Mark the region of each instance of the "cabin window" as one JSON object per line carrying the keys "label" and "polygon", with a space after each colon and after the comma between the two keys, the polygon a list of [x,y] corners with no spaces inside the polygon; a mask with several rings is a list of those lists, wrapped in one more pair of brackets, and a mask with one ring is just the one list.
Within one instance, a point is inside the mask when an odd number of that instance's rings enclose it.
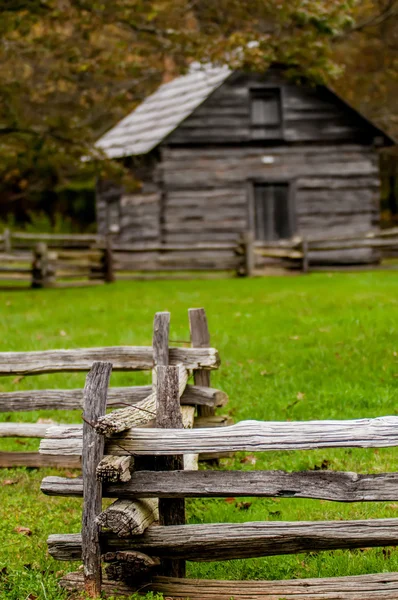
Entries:
{"label": "cabin window", "polygon": [[120,230],[120,204],[119,199],[116,200],[108,201],[107,206],[107,229],[108,233],[118,233]]}
{"label": "cabin window", "polygon": [[273,183],[262,183],[254,184],[253,196],[254,198],[254,221],[255,239],[258,241],[276,241],[282,239],[288,239],[292,237],[294,233],[294,213],[292,203],[292,197],[289,184],[285,182],[277,182]]}
{"label": "cabin window", "polygon": [[283,137],[283,122],[282,115],[281,92],[280,88],[268,88],[264,89],[252,89],[250,93],[251,97],[251,126],[253,139],[279,139]]}

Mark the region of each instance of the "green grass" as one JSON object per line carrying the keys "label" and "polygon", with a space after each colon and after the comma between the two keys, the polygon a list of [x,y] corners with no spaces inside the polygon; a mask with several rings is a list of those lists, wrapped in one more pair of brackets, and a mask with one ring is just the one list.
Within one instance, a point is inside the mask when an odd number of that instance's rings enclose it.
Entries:
{"label": "green grass", "polygon": [[[222,360],[221,370],[212,376],[212,384],[229,393],[230,403],[221,411],[230,413],[235,419],[284,420],[329,419],[373,417],[398,413],[398,277],[393,273],[368,273],[364,274],[314,275],[303,277],[181,282],[134,282],[91,289],[4,292],[0,297],[0,337],[3,351],[33,350],[126,344],[150,345],[154,311],[171,310],[171,340],[188,340],[187,308],[205,306],[208,315],[213,345],[219,349]],[[46,555],[46,538],[50,533],[77,532],[80,526],[81,503],[79,499],[47,498],[39,492],[41,478],[57,471],[16,469],[0,471],[0,599],[15,600],[37,597],[46,600],[58,600],[66,596],[56,585],[59,573],[77,567],[55,561]],[[354,551],[338,551],[217,563],[188,564],[188,575],[196,577],[239,579],[263,579],[345,575],[398,570],[398,553],[380,549],[363,549]],[[343,504],[301,499],[247,499],[250,505],[242,507],[241,500],[200,500],[187,501],[189,522],[234,522],[238,521],[352,519],[396,516],[398,503]],[[376,472],[397,470],[397,453],[395,449],[372,450],[344,450],[304,452],[274,452],[257,454],[255,466],[243,461],[243,453],[223,462],[222,468],[299,470],[316,468],[324,463],[330,469]],[[0,391],[56,387],[72,388],[83,385],[84,375],[59,374],[25,378],[4,378],[0,380]],[[2,420],[35,422],[40,416],[67,422],[77,422],[80,413],[48,412],[0,414]],[[148,374],[116,374],[112,375],[112,385],[128,385],[148,382]],[[37,440],[3,440],[0,444],[2,450],[29,450],[37,447]],[[27,537],[14,530],[21,526],[30,528],[33,534]]]}

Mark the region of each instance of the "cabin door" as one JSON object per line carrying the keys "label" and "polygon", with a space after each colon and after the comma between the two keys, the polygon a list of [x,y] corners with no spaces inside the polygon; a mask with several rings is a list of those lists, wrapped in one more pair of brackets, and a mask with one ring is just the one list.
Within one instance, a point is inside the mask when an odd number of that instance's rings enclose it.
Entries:
{"label": "cabin door", "polygon": [[272,182],[268,183],[255,183],[253,191],[253,203],[254,231],[256,241],[274,241],[291,238],[294,233],[294,212],[289,183],[283,182]]}

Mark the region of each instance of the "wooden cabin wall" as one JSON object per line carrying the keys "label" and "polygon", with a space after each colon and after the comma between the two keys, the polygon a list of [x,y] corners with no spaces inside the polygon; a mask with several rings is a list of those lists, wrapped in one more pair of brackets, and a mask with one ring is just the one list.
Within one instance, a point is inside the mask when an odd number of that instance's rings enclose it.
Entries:
{"label": "wooden cabin wall", "polygon": [[[138,183],[138,191],[127,191],[120,186],[109,181],[101,182],[97,187],[97,212],[98,232],[105,235],[111,232],[114,243],[126,244],[138,242],[143,243],[160,243],[161,231],[162,188],[159,176],[159,160],[157,156],[149,155],[133,162],[128,166]],[[110,220],[118,228],[112,230]]]}

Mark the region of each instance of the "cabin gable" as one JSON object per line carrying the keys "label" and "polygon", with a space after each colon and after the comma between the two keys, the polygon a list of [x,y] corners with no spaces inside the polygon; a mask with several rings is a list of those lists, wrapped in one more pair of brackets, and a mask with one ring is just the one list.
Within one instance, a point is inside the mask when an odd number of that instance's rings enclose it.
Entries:
{"label": "cabin gable", "polygon": [[378,136],[380,145],[389,145],[389,140],[378,129],[345,103],[326,87],[295,83],[284,76],[279,70],[271,70],[263,75],[235,72],[198,107],[164,140],[163,144],[172,145],[221,143],[257,143],[272,144],[279,143],[344,142],[372,144]]}

